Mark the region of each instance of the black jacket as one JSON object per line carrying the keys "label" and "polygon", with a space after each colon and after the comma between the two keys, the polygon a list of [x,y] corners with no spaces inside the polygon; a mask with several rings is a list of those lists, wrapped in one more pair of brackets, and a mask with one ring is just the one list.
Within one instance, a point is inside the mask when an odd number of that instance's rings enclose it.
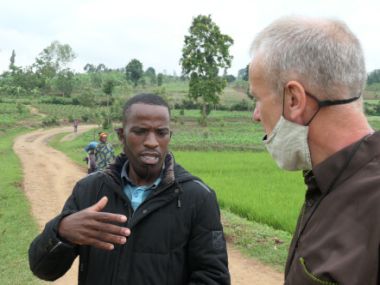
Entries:
{"label": "black jacket", "polygon": [[[30,267],[34,274],[45,280],[54,280],[62,276],[71,266],[76,256],[80,254],[79,284],[131,284],[135,285],[152,284],[162,285],[167,284],[230,284],[226,247],[215,193],[199,180],[175,163],[172,155],[168,153],[164,176],[158,188],[133,212],[130,202],[123,192],[123,183],[121,179],[121,169],[127,159],[124,155],[119,156],[114,163],[106,171],[95,173],[84,178],[77,183],[61,214],[46,224],[44,231],[32,242],[29,251]],[[91,206],[103,196],[107,196],[109,201],[103,211],[127,215],[128,219],[125,226],[131,229],[131,234],[125,245],[116,245],[113,251],[102,250],[88,246],[73,246],[59,240],[57,236],[57,228],[60,221],[64,216]]]}

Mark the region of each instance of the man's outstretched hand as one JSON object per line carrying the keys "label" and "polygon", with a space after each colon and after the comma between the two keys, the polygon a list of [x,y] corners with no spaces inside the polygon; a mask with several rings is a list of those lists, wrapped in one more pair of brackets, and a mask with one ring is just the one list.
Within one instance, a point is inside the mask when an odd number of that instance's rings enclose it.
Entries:
{"label": "man's outstretched hand", "polygon": [[85,209],[67,216],[60,222],[58,229],[58,235],[71,243],[79,245],[88,245],[107,250],[113,250],[115,244],[125,244],[130,233],[130,229],[128,228],[117,226],[112,223],[126,223],[127,217],[123,215],[103,212],[100,211],[107,205],[108,197],[102,197],[97,203]]}

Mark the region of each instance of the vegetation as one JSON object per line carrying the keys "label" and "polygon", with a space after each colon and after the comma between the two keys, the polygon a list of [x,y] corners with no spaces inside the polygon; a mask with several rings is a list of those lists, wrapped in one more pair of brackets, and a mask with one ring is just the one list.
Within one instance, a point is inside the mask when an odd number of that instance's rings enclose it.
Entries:
{"label": "vegetation", "polygon": [[1,254],[0,267],[1,284],[7,285],[20,284],[42,284],[33,275],[29,269],[27,252],[32,237],[36,236],[38,231],[37,226],[30,213],[30,207],[22,189],[22,169],[19,161],[12,149],[13,141],[16,136],[27,130],[23,129],[13,129],[3,133],[0,137],[0,151],[2,159],[4,163],[0,164],[0,212],[0,250]]}
{"label": "vegetation", "polygon": [[380,69],[376,69],[374,70],[368,74],[367,84],[370,85],[374,84],[375,83],[380,83]]}
{"label": "vegetation", "polygon": [[250,221],[230,212],[230,211],[221,209],[224,230],[227,240],[232,242],[236,246],[245,254],[272,266],[281,272],[284,270],[284,265],[286,261],[288,250],[291,240],[291,234],[287,232],[279,230],[274,230],[271,226]]}
{"label": "vegetation", "polygon": [[181,65],[182,63],[183,74],[190,77],[189,86],[189,98],[197,102],[199,99],[202,107],[202,123],[206,124],[206,118],[210,110],[210,105],[216,105],[219,101],[219,95],[226,86],[226,82],[225,78],[219,76],[220,69],[226,72],[227,68],[231,66],[232,57],[229,53],[229,49],[233,42],[232,38],[227,35],[221,33],[219,28],[212,20],[210,15],[208,16],[199,15],[195,17],[189,30],[190,35],[185,36],[184,45],[182,52]]}
{"label": "vegetation", "polygon": [[134,85],[136,87],[140,79],[142,78],[143,74],[143,67],[142,63],[138,60],[136,59],[134,59],[130,61],[126,67],[126,76],[127,80],[131,81]]}

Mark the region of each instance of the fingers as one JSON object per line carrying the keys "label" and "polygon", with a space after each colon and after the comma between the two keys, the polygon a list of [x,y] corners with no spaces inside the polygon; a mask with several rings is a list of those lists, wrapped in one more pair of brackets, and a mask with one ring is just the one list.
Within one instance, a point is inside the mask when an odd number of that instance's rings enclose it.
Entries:
{"label": "fingers", "polygon": [[113,250],[116,244],[122,245],[127,242],[127,238],[130,234],[130,229],[121,227],[115,225],[97,222],[92,222],[91,225],[87,225],[85,231],[81,233],[81,239],[77,242],[83,245],[88,245],[108,250]]}
{"label": "fingers", "polygon": [[97,212],[100,212],[106,205],[108,201],[108,198],[105,196],[103,196],[98,202],[89,208],[89,210],[93,210]]}
{"label": "fingers", "polygon": [[99,233],[103,233],[121,236],[125,236],[125,237],[130,235],[130,229],[128,228],[122,227],[115,225],[107,223],[100,222],[93,220],[95,221],[92,221],[86,225],[83,225]]}
{"label": "fingers", "polygon": [[108,202],[108,198],[105,196],[98,201],[98,202],[92,206],[87,209],[90,211],[100,212],[98,213],[102,215],[100,215],[96,218],[99,219],[101,221],[108,222],[112,222],[123,223],[127,221],[127,217],[124,215],[108,213],[104,212],[106,213],[101,212],[104,208]]}
{"label": "fingers", "polygon": [[105,212],[94,212],[92,217],[93,218],[98,221],[101,222],[110,223],[114,222],[115,223],[124,223],[127,221],[127,217],[124,215],[111,213]]}
{"label": "fingers", "polygon": [[114,244],[105,242],[103,242],[97,239],[93,239],[89,238],[87,241],[86,245],[94,246],[94,247],[105,250],[113,250],[114,248]]}
{"label": "fingers", "polygon": [[88,233],[89,238],[88,236],[87,242],[89,242],[89,240],[93,240],[94,242],[93,246],[98,246],[102,244],[115,245],[119,244],[120,245],[124,245],[127,241],[127,237],[125,236],[116,235],[105,232],[92,231]]}
{"label": "fingers", "polygon": [[123,224],[127,221],[127,217],[124,215],[106,212],[102,212],[108,202],[108,198],[104,195],[98,202],[86,209],[69,215],[62,219],[58,227],[58,235],[73,244],[94,246],[103,249],[112,250],[116,244],[124,244],[127,242],[127,238],[130,234],[130,229],[128,228],[117,225],[118,224]]}

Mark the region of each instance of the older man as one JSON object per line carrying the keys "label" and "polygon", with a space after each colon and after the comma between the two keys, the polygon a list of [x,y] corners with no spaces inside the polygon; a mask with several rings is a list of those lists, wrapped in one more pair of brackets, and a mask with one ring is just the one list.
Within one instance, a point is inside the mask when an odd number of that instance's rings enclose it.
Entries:
{"label": "older man", "polygon": [[302,209],[289,251],[285,272],[285,284],[297,285],[318,284],[379,284],[380,210],[380,133],[375,132],[369,125],[363,110],[363,91],[367,77],[362,49],[357,38],[344,23],[335,20],[289,17],[277,20],[260,32],[253,42],[251,50],[252,56],[250,67],[250,87],[253,95],[257,101],[253,116],[254,120],[261,122],[266,133],[264,143],[272,156],[280,167],[287,170],[304,170],[305,182],[307,186],[306,199]]}
{"label": "older man", "polygon": [[153,94],[141,94],[131,98],[126,104],[123,111],[123,126],[118,135],[123,144],[124,153],[117,157],[115,162],[104,170],[88,176],[78,182],[71,196],[67,201],[61,214],[49,222],[42,233],[32,242],[29,252],[30,267],[35,275],[46,280],[55,280],[64,274],[70,267],[75,257],[80,255],[79,284],[103,285],[108,284],[132,284],[136,285],[165,284],[177,285],[182,284],[230,284],[226,247],[215,193],[200,180],[192,175],[175,162],[174,157],[168,150],[171,135],[169,106],[161,97]]}

